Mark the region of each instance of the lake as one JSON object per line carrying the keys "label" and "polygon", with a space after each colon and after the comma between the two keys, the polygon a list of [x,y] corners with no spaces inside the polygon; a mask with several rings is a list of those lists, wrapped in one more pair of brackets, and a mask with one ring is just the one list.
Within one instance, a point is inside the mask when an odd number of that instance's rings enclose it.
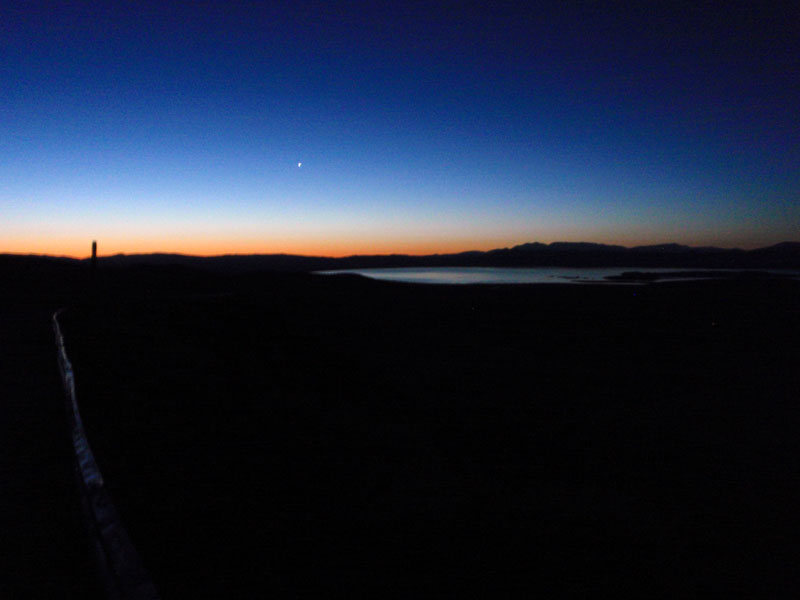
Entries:
{"label": "lake", "polygon": [[[571,283],[603,282],[617,284],[628,284],[632,282],[610,282],[604,278],[632,271],[645,271],[649,273],[668,273],[698,271],[698,269],[632,267],[610,267],[588,268],[551,267],[515,268],[483,267],[422,267],[420,268],[374,268],[343,270],[321,271],[320,274],[339,274],[346,273],[357,274],[374,279],[412,283],[443,284],[529,284],[554,283],[558,284]],[[732,274],[740,271],[731,269]]]}

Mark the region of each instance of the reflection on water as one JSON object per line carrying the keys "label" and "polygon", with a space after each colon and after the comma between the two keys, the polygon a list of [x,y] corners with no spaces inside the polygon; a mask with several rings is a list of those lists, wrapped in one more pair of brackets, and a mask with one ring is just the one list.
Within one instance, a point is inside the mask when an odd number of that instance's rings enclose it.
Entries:
{"label": "reflection on water", "polygon": [[473,267],[426,267],[422,268],[382,268],[327,271],[320,272],[326,274],[349,273],[358,274],[375,279],[416,283],[445,284],[514,284],[537,283],[573,283],[602,281],[607,276],[620,274],[631,269],[611,268],[575,268],[553,267],[516,268]]}
{"label": "reflection on water", "polygon": [[[696,272],[700,269],[678,268],[608,267],[590,268],[550,267],[516,268],[481,267],[423,267],[419,268],[378,268],[320,271],[321,274],[336,274],[345,273],[358,274],[374,279],[414,283],[445,284],[491,284],[576,283],[599,282],[617,285],[630,285],[636,282],[624,281],[610,281],[605,278],[612,276],[617,276],[629,271],[644,271],[652,273]],[[743,271],[734,269],[728,270],[714,269],[715,272],[729,271],[732,275]]]}

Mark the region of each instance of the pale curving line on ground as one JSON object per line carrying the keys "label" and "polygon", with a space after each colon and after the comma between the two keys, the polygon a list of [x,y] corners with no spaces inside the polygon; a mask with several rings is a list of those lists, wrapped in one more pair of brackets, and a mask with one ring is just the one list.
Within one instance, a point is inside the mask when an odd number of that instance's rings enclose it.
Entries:
{"label": "pale curving line on ground", "polygon": [[77,478],[86,525],[95,551],[99,569],[109,598],[116,600],[158,600],[159,596],[134,547],[124,527],[105,487],[101,473],[97,465],[85,434],[76,399],[74,375],[65,347],[58,316],[66,309],[62,308],[55,312],[52,317],[58,351],[58,362],[67,398],[67,410],[77,468]]}

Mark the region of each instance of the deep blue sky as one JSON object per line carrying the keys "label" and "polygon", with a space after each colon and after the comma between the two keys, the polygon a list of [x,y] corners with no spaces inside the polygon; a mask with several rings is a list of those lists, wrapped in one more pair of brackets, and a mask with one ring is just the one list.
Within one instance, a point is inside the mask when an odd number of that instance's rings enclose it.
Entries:
{"label": "deep blue sky", "polygon": [[692,244],[751,247],[800,238],[800,11],[753,3],[689,3],[658,7],[649,3],[528,6],[524,3],[325,3],[186,3],[166,8],[144,3],[63,3],[4,3],[0,23],[0,251],[86,254],[91,239],[99,239],[101,252],[174,251],[195,253],[280,252],[335,254],[484,249],[533,241],[596,241],[628,245],[674,241]]}

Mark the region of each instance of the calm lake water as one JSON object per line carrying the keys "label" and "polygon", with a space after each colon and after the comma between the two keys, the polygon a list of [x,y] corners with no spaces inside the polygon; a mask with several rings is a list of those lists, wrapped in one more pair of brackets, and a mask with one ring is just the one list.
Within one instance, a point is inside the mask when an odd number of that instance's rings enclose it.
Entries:
{"label": "calm lake water", "polygon": [[[590,268],[548,267],[518,268],[481,267],[423,267],[421,268],[377,268],[319,271],[320,274],[332,274],[349,273],[362,275],[374,279],[414,283],[441,284],[505,284],[576,283],[599,282],[617,285],[637,285],[638,282],[608,281],[607,277],[634,271],[652,273],[670,273],[700,271],[729,272],[734,275],[748,271],[741,269],[658,268],[638,267],[612,267]],[[796,278],[800,278],[800,271],[783,269],[763,269],[758,271]],[[659,281],[688,280],[688,277],[665,277]],[[693,277],[690,279],[702,279],[702,277]]]}
{"label": "calm lake water", "polygon": [[424,268],[378,268],[328,271],[320,271],[321,274],[353,273],[376,279],[414,283],[445,284],[500,284],[565,283],[607,282],[606,277],[633,271],[660,272],[697,271],[698,269],[652,268],[630,267],[596,268],[543,267],[523,268],[465,267],[426,267]]}

